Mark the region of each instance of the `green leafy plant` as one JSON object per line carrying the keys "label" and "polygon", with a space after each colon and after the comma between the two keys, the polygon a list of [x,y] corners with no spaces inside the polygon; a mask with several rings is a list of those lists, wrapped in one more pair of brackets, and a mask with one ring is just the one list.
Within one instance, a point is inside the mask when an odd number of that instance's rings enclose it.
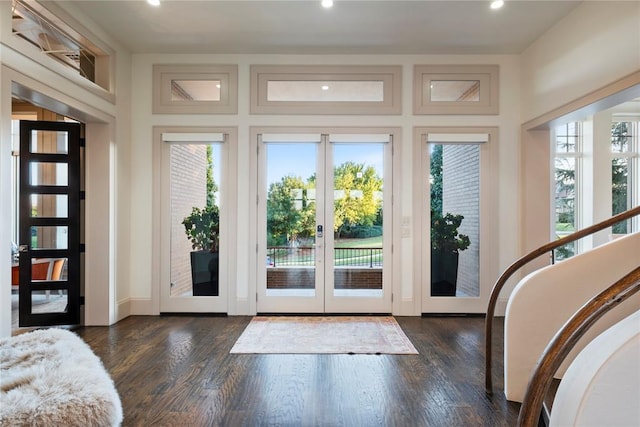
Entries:
{"label": "green leafy plant", "polygon": [[193,250],[203,250],[211,252],[218,252],[219,238],[219,208],[215,206],[208,206],[202,209],[195,207],[192,210],[191,214],[183,219],[182,223],[188,238],[191,241]]}
{"label": "green leafy plant", "polygon": [[468,236],[457,232],[465,216],[448,213],[443,215],[433,210],[431,212],[431,242],[432,250],[437,251],[457,252],[462,251],[468,248],[470,244],[470,240]]}

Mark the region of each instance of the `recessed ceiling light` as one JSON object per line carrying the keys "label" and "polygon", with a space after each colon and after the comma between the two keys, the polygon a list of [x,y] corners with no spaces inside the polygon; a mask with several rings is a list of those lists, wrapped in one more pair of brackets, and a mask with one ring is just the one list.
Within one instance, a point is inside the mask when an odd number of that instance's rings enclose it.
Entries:
{"label": "recessed ceiling light", "polygon": [[329,8],[333,6],[333,0],[322,0],[321,3],[321,5],[325,8]]}
{"label": "recessed ceiling light", "polygon": [[325,91],[329,90],[329,86],[327,85],[322,85],[321,88],[324,92]]}
{"label": "recessed ceiling light", "polygon": [[147,3],[153,6],[159,6],[160,4],[160,0],[147,0]]}
{"label": "recessed ceiling light", "polygon": [[491,2],[490,7],[492,9],[498,9],[504,6],[504,0],[495,0]]}

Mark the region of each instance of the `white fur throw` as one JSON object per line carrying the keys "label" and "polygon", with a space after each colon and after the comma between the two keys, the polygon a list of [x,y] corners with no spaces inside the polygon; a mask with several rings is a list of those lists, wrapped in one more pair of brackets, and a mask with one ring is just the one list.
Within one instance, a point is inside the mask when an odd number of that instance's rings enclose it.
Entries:
{"label": "white fur throw", "polygon": [[0,339],[0,426],[119,426],[123,418],[121,402],[111,378],[105,370],[101,361],[84,341],[72,332],[62,329],[45,329],[22,334],[14,337]]}

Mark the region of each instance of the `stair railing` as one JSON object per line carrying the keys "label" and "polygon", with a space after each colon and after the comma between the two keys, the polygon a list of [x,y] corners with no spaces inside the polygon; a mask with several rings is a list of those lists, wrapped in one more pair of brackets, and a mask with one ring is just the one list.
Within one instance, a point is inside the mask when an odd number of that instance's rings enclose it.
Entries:
{"label": "stair railing", "polygon": [[640,215],[640,206],[631,209],[616,215],[608,219],[570,234],[552,242],[545,244],[523,256],[514,262],[503,272],[494,285],[490,296],[486,314],[485,327],[485,387],[486,393],[493,394],[492,371],[492,349],[493,323],[498,296],[509,278],[524,265],[548,252],[551,252],[557,248],[607,228],[619,222],[626,220],[635,216]]}
{"label": "stair railing", "polygon": [[637,267],[604,291],[594,297],[581,307],[556,334],[544,351],[530,379],[519,414],[517,427],[537,427],[544,399],[548,392],[556,372],[572,349],[587,331],[604,315],[640,290],[640,267]]}

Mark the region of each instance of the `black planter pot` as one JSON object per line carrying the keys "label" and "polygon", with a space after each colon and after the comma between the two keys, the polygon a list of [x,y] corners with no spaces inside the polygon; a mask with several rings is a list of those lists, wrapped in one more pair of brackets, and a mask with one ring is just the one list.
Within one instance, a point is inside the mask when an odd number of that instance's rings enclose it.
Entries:
{"label": "black planter pot", "polygon": [[193,290],[193,296],[219,296],[219,254],[206,251],[196,251],[191,253],[191,267]]}
{"label": "black planter pot", "polygon": [[431,255],[431,296],[455,296],[456,294],[459,252],[455,252],[438,250],[432,250]]}

